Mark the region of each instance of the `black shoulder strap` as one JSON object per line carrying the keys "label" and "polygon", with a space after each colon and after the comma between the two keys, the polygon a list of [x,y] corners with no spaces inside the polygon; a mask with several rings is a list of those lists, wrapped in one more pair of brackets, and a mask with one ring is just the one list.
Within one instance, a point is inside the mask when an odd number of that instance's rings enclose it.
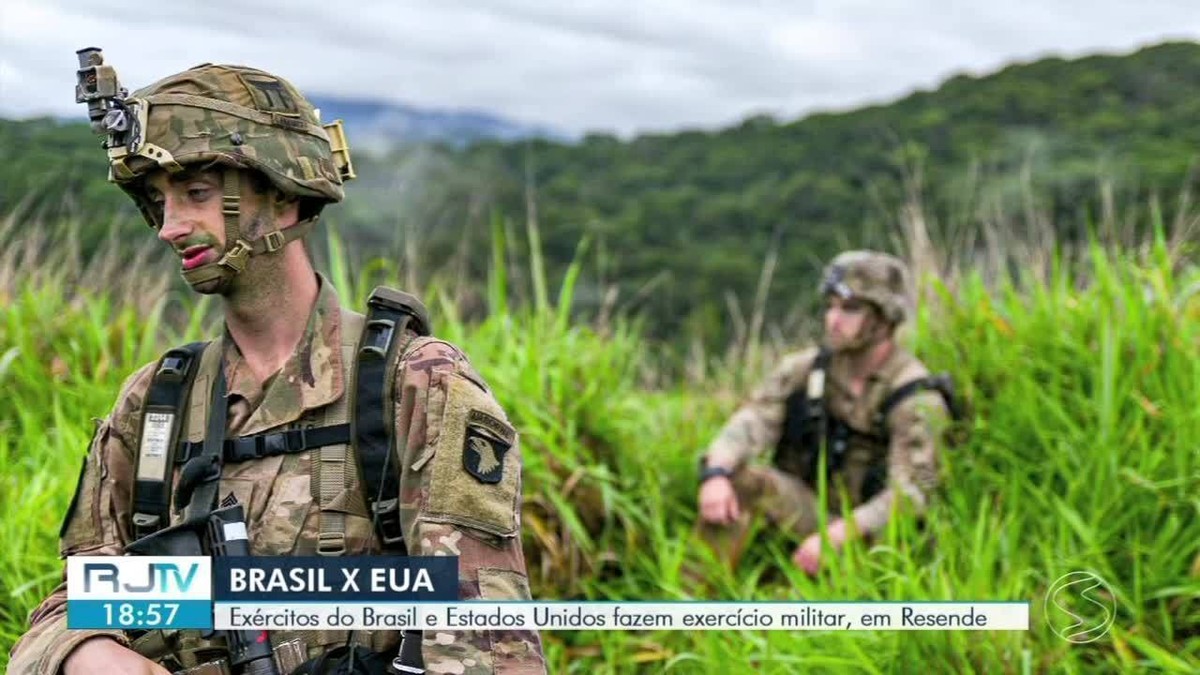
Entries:
{"label": "black shoulder strap", "polygon": [[822,345],[820,348],[817,348],[817,354],[816,358],[812,359],[812,370],[829,370],[829,363],[833,358],[833,351],[828,347]]}
{"label": "black shoulder strap", "polygon": [[174,456],[180,431],[184,423],[189,395],[201,356],[208,342],[196,342],[166,352],[159,362],[143,403],[141,435],[135,456],[134,511],[132,521],[135,538],[141,538],[166,526],[169,521],[169,508]]}
{"label": "black shoulder strap", "polygon": [[[785,412],[779,440],[774,453],[773,464],[784,472],[802,477],[812,475],[811,457],[816,457],[816,449],[827,430],[827,420],[825,401],[825,377],[833,354],[823,345],[817,353],[804,378],[794,390],[790,392],[785,400]],[[814,382],[814,376],[821,378],[821,382]],[[807,463],[805,457],[811,459]]]}
{"label": "black shoulder strap", "polygon": [[[350,430],[350,423],[320,427],[287,429],[234,438],[225,439],[222,451],[223,460],[227,463],[237,463],[279,455],[296,454],[307,450],[326,446],[347,444],[351,443]],[[206,440],[192,442],[181,442],[175,460],[177,465],[186,463],[204,452]]]}
{"label": "black shoulder strap", "polygon": [[179,490],[177,505],[184,508],[184,522],[198,524],[208,519],[216,505],[223,460],[222,450],[225,442],[228,411],[227,384],[223,362],[217,368],[210,394],[210,402],[203,449],[202,453],[186,462],[180,471]]}
{"label": "black shoulder strap", "polygon": [[810,370],[810,375],[813,370],[827,370],[830,364],[832,357],[832,350],[825,346],[820,346],[814,360],[814,364]]}
{"label": "black shoulder strap", "polygon": [[[963,416],[954,391],[953,382],[948,374],[942,373],[937,375],[927,376],[910,381],[892,391],[882,402],[876,416],[878,431],[886,432],[886,421],[892,410],[907,398],[923,390],[933,390],[940,393],[953,420],[958,421]],[[886,433],[881,433],[882,437],[887,438]]]}
{"label": "black shoulder strap", "polygon": [[358,464],[366,504],[372,516],[377,534],[385,548],[406,554],[399,514],[399,470],[389,470],[393,446],[393,425],[394,417],[388,396],[394,378],[390,377],[394,360],[403,349],[398,347],[406,328],[420,335],[429,335],[429,322],[427,310],[414,296],[384,287],[377,287],[368,299],[368,311],[358,349],[355,367],[350,434]]}
{"label": "black shoulder strap", "polygon": [[[828,371],[832,357],[832,350],[822,345],[819,349],[805,381],[805,391],[804,395],[808,400],[808,414],[815,424],[815,429],[818,439],[823,439],[827,432],[828,418],[827,403]],[[814,391],[811,381],[814,374],[819,372],[822,379],[819,387]]]}

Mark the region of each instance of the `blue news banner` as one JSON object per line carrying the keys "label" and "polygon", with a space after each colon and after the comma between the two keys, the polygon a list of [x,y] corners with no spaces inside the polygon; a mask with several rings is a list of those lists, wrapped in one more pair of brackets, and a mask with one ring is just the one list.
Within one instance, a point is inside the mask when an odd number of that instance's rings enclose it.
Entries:
{"label": "blue news banner", "polygon": [[357,556],[343,557],[233,557],[227,558],[148,556],[129,557],[73,556],[68,558],[68,629],[118,628],[128,630],[171,629],[259,629],[352,627],[375,623],[391,629],[414,621],[413,602],[455,602],[459,597],[458,559],[450,557]]}
{"label": "blue news banner", "polygon": [[461,601],[457,557],[259,557],[210,559],[206,557],[74,557],[68,557],[68,629],[185,629],[259,631],[288,630],[449,630],[470,629],[545,630],[963,630],[1029,630],[1029,602],[976,600],[935,602],[669,602]]}

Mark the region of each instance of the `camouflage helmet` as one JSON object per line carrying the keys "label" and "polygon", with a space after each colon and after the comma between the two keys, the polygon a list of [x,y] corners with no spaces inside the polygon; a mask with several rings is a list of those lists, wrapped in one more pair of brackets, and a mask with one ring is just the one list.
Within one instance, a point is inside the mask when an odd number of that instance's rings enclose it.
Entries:
{"label": "camouflage helmet", "polygon": [[261,70],[242,66],[203,64],[163,79],[130,95],[119,85],[114,68],[105,64],[101,50],[92,47],[78,50],[79,64],[76,100],[88,104],[93,130],[108,137],[105,144],[110,162],[109,177],[133,197],[151,227],[162,226],[160,211],[147,195],[143,185],[146,175],[160,168],[172,174],[182,172],[187,165],[217,165],[259,172],[280,192],[309,200],[309,206],[302,211],[303,221],[279,230],[269,221],[264,235],[253,240],[240,227],[241,178],[230,172],[224,173],[222,210],[225,223],[225,254],[218,261],[184,271],[184,277],[195,287],[216,280],[225,283],[244,270],[250,257],[281,251],[286,244],[307,234],[325,204],[343,200],[343,182],[355,177],[341,120],[322,126],[317,111],[289,81]]}
{"label": "camouflage helmet", "polygon": [[845,299],[856,298],[870,302],[877,307],[888,322],[896,324],[905,321],[908,304],[908,273],[905,264],[895,256],[873,251],[857,250],[842,253],[835,257],[825,269],[819,291],[822,296],[833,294]]}
{"label": "camouflage helmet", "polygon": [[161,167],[173,172],[186,165],[211,163],[261,172],[280,192],[330,203],[343,200],[343,181],[354,177],[340,124],[322,127],[316,110],[292,84],[281,77],[250,67],[204,64],[163,79],[133,93],[127,100],[139,104],[136,123],[141,126],[138,150],[110,153],[110,178],[125,188],[134,198],[152,226],[158,225],[155,210],[147,203],[139,182],[149,171]]}

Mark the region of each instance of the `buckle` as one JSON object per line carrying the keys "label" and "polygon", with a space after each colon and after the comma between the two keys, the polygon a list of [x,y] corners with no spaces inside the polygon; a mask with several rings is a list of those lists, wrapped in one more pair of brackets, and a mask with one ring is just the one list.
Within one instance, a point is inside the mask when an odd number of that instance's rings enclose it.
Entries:
{"label": "buckle", "polygon": [[323,556],[339,556],[345,553],[346,548],[344,532],[319,532],[317,540],[317,554]]}
{"label": "buckle", "polygon": [[281,230],[275,230],[266,234],[263,239],[265,243],[265,247],[266,252],[271,253],[278,251],[287,243],[284,235]]}
{"label": "buckle", "polygon": [[286,448],[289,453],[302,451],[308,448],[307,432],[310,427],[301,427],[291,429],[285,432]]}
{"label": "buckle", "polygon": [[202,448],[202,442],[180,442],[179,450],[174,460],[174,464],[181,465],[186,463],[199,454],[199,452]]}
{"label": "buckle", "polygon": [[229,462],[244,462],[261,456],[261,436],[254,436],[252,437],[246,437],[230,439],[226,441],[225,453]]}
{"label": "buckle", "polygon": [[287,453],[288,449],[288,445],[285,433],[274,433],[260,436],[262,447],[262,456],[273,456]]}
{"label": "buckle", "polygon": [[403,542],[403,533],[398,513],[398,497],[374,502],[371,507],[376,525],[377,533],[384,545],[388,546]]}
{"label": "buckle", "polygon": [[132,522],[136,535],[137,539],[157,531],[160,527],[161,519],[159,515],[140,513],[135,513],[132,518]]}
{"label": "buckle", "polygon": [[232,269],[236,272],[240,273],[244,270],[251,252],[251,248],[243,241],[239,239],[228,249],[223,257],[219,260],[217,264]]}
{"label": "buckle", "polygon": [[188,359],[184,357],[168,355],[163,359],[157,375],[169,378],[174,381],[181,380],[188,363]]}
{"label": "buckle", "polygon": [[360,352],[364,354],[372,354],[381,359],[386,359],[387,354],[395,327],[395,323],[391,320],[385,319],[376,319],[368,321]]}

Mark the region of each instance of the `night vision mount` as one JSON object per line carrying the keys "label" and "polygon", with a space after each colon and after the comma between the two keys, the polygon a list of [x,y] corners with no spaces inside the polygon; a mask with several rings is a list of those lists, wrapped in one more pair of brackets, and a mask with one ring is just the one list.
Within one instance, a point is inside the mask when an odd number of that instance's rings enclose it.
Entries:
{"label": "night vision mount", "polygon": [[128,153],[136,153],[141,142],[141,132],[144,122],[138,115],[140,106],[128,99],[129,91],[120,86],[116,71],[112,66],[104,64],[102,50],[94,47],[77,50],[79,67],[77,71],[76,103],[87,103],[90,123],[94,133],[107,136],[105,147],[111,150],[124,146]]}

